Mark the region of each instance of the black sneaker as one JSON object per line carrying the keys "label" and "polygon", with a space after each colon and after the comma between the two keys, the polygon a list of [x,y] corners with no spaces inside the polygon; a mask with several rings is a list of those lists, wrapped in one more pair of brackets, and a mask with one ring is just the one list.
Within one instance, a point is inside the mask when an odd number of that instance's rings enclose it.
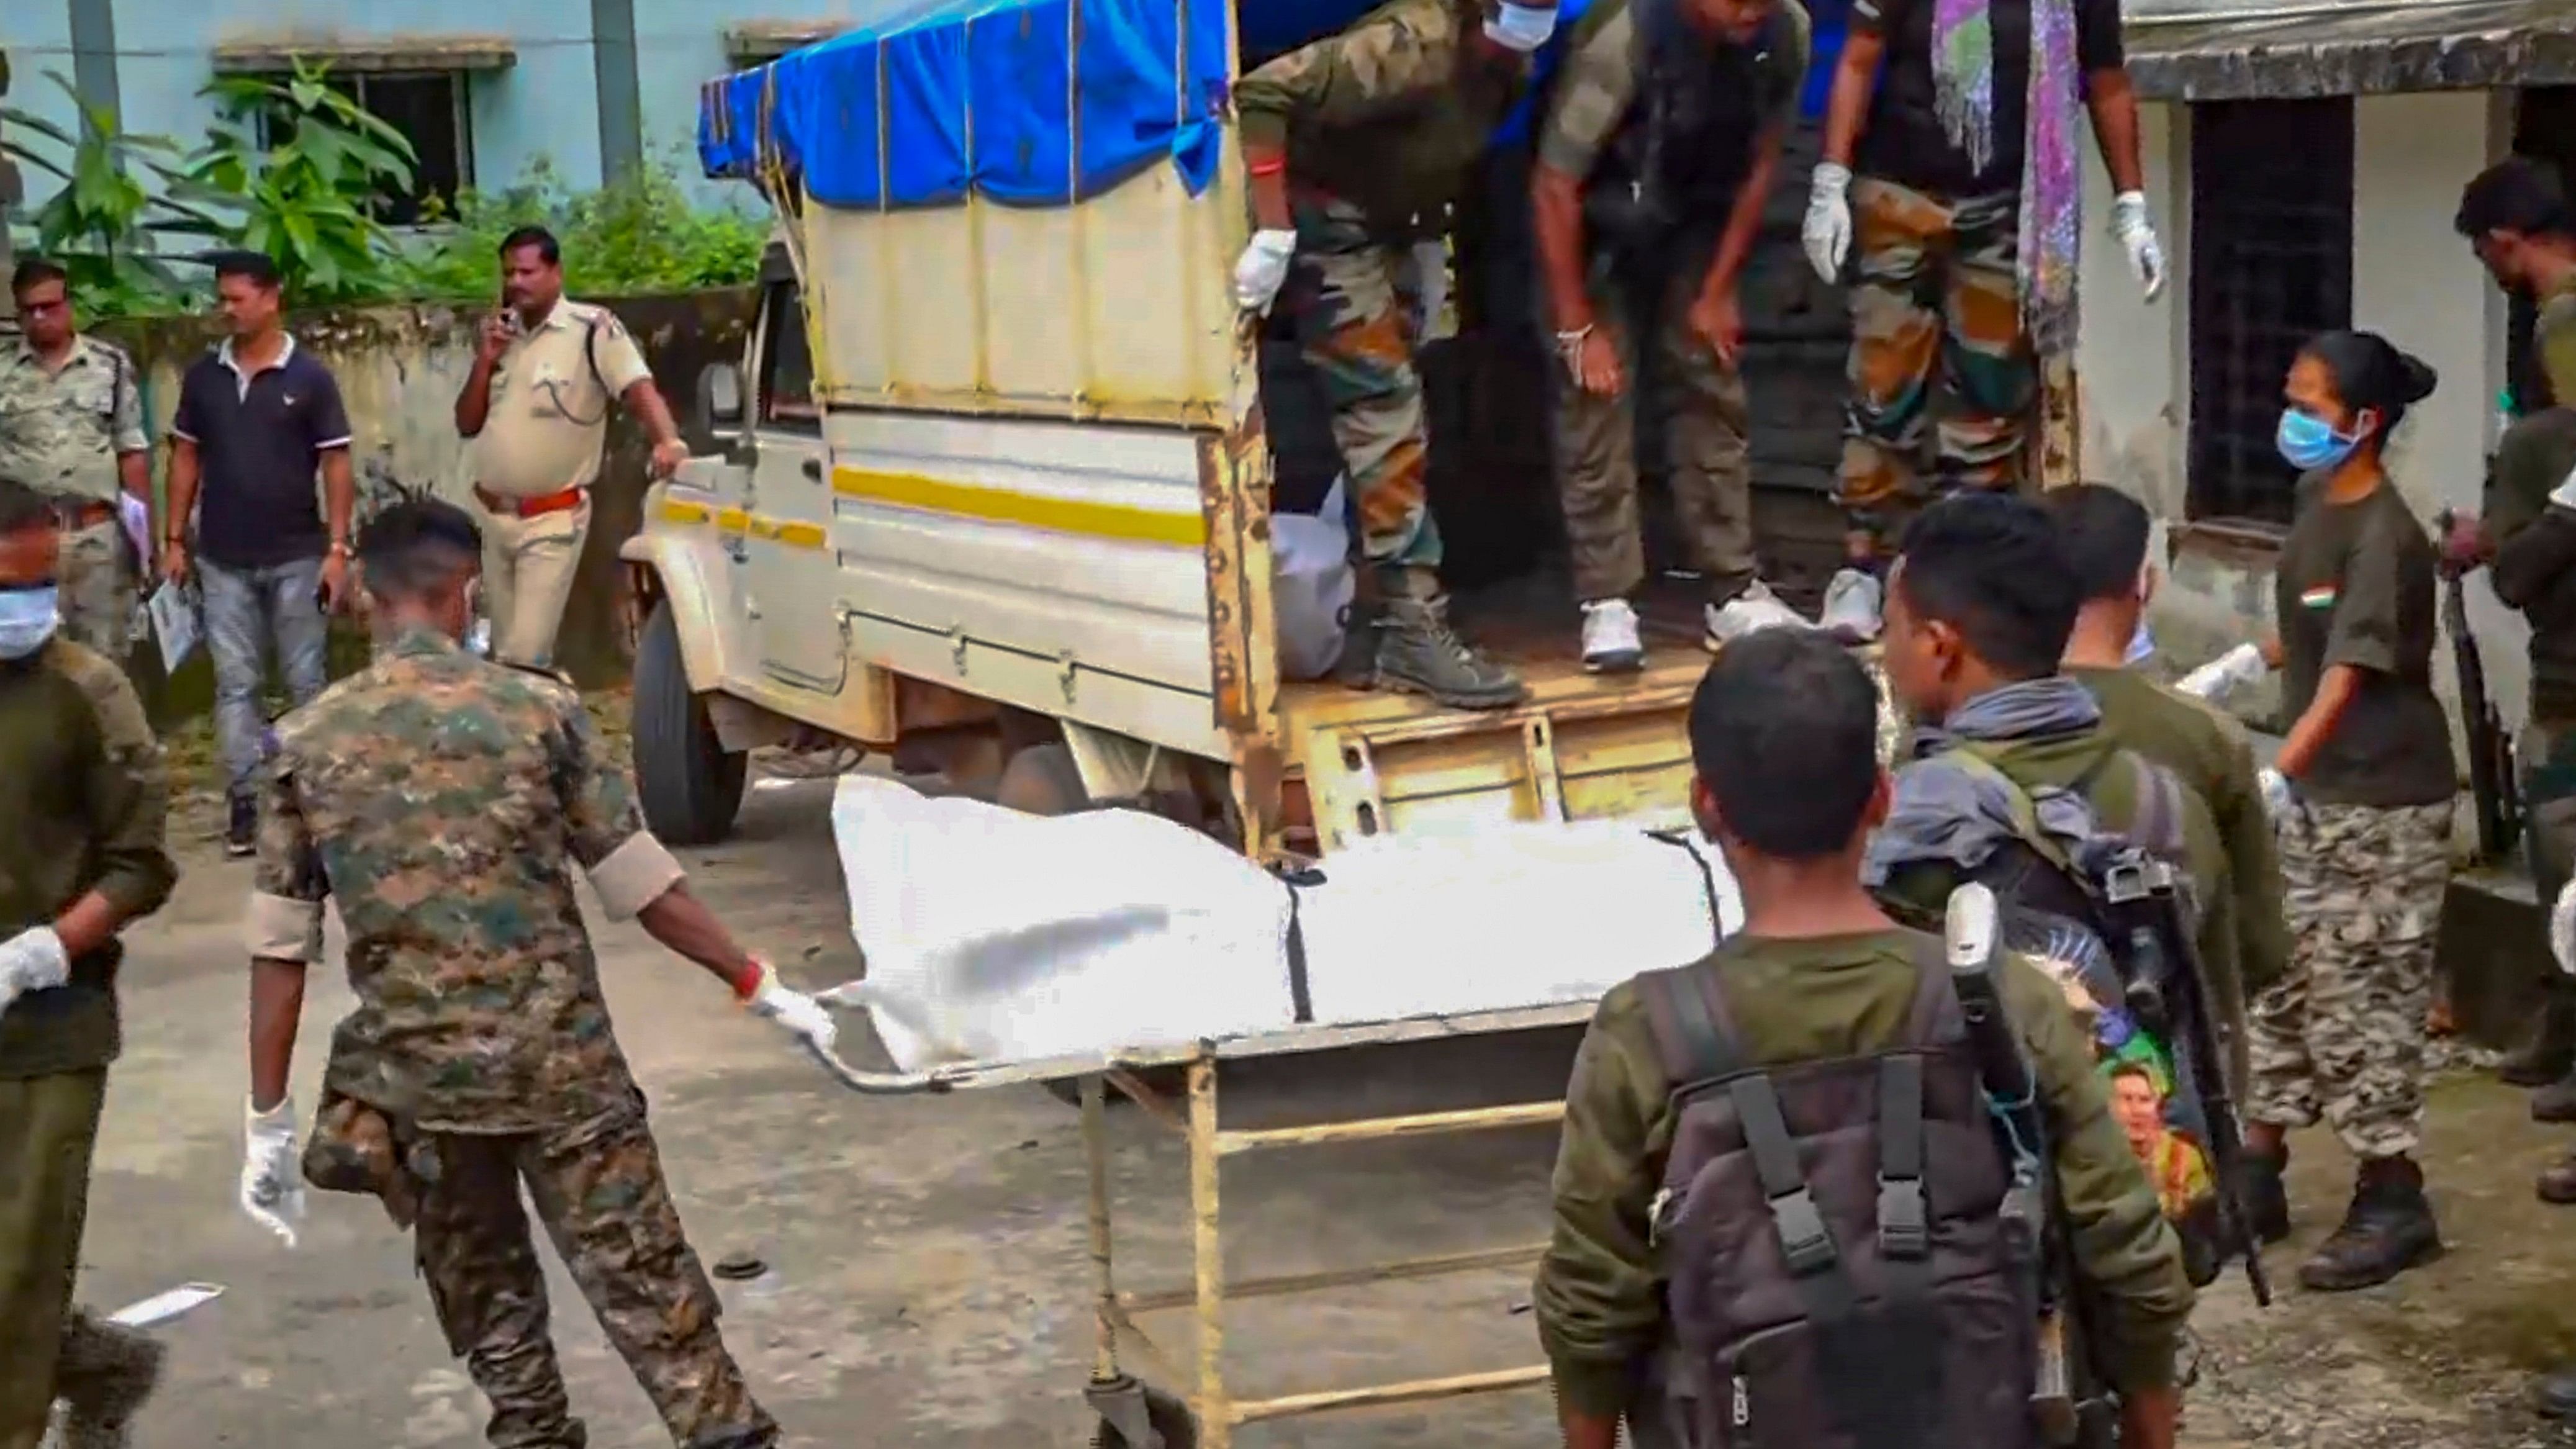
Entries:
{"label": "black sneaker", "polygon": [[228,799],[229,815],[225,841],[225,853],[228,858],[245,858],[254,854],[256,846],[257,811],[255,799],[247,794],[235,794]]}
{"label": "black sneaker", "polygon": [[2299,1270],[2300,1285],[2312,1291],[2348,1291],[2385,1283],[2404,1270],[2439,1257],[2443,1249],[2436,1222],[2422,1188],[2422,1170],[2409,1158],[2366,1160],[2359,1170],[2354,1198],[2343,1222]]}

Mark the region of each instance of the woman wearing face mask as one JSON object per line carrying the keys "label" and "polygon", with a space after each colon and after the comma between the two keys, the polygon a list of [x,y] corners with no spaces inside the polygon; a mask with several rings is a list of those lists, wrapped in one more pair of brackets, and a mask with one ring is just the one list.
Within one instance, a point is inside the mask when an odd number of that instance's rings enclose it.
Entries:
{"label": "woman wearing face mask", "polygon": [[2335,332],[2313,339],[2291,368],[2278,440],[2282,456],[2305,473],[2276,581],[2277,642],[2266,651],[2284,671],[2285,708],[2296,717],[2266,786],[2275,801],[2294,950],[2289,976],[2256,998],[2253,1015],[2249,1214],[2267,1239],[2287,1234],[2287,1208],[2280,1181],[2287,1129],[2328,1120],[2359,1165],[2357,1188],[2344,1222],[2299,1272],[2310,1290],[2370,1286],[2438,1253],[2441,1245],[2415,1160],[2422,1114],[2422,1069],[2436,930],[2447,881],[2455,768],[2446,716],[2430,685],[2436,629],[2436,549],[2385,471],[2385,448],[2410,406],[2434,392],[2435,372],[2373,333]]}

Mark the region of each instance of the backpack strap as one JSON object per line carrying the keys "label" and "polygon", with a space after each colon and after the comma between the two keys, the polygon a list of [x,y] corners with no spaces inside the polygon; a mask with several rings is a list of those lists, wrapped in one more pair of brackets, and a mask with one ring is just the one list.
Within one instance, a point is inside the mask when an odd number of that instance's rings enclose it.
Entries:
{"label": "backpack strap", "polygon": [[2003,770],[1991,751],[1979,742],[1959,740],[1941,754],[1967,773],[1998,788],[2004,794],[2014,837],[2053,867],[2079,880],[2082,876],[2065,847],[2048,832],[2040,821],[2037,805],[2030,792]]}
{"label": "backpack strap", "polygon": [[1711,964],[1705,960],[1690,966],[1646,973],[1638,977],[1638,988],[1674,1095],[1733,1076],[1748,1065]]}

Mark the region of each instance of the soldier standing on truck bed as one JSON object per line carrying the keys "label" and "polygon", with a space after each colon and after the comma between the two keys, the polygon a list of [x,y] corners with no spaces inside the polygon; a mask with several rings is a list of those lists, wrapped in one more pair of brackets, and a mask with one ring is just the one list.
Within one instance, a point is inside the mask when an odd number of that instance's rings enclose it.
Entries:
{"label": "soldier standing on truck bed", "polygon": [[338,902],[356,1008],[335,1032],[304,1176],[322,1188],[377,1194],[398,1226],[415,1229],[418,1266],[449,1344],[494,1408],[488,1438],[503,1449],[582,1444],[548,1331],[545,1281],[521,1206],[521,1185],[607,1334],[652,1399],[675,1443],[694,1449],[766,1449],[780,1431],[749,1393],[716,1328],[720,1305],[684,1235],[636,1087],[610,1023],[569,867],[580,864],[611,919],[634,918],[658,941],[725,981],[747,1007],[828,1048],[834,1024],[819,1003],[785,987],[689,892],[680,866],[644,828],[631,791],[575,693],[554,679],[465,654],[481,538],[463,509],[428,499],[390,507],[367,525],[360,553],[379,637],[375,663],[280,723],[278,752],[265,779],[247,936],[253,961],[244,1210],[291,1241],[302,1204],[288,1078],[308,964],[318,953],[324,897]]}
{"label": "soldier standing on truck bed", "polygon": [[1352,484],[1363,569],[1342,671],[1346,682],[1412,691],[1460,708],[1508,708],[1525,693],[1517,675],[1467,645],[1451,628],[1438,582],[1442,543],[1427,504],[1427,429],[1416,352],[1430,319],[1419,315],[1426,270],[1447,265],[1414,257],[1438,252],[1449,206],[1474,178],[1495,128],[1526,86],[1530,55],[1554,30],[1554,7],[1461,0],[1391,0],[1339,33],[1270,61],[1242,79],[1234,93],[1256,230],[1236,266],[1236,301],[1257,314],[1280,300],[1332,406],[1334,436]]}
{"label": "soldier standing on truck bed", "polygon": [[[2020,480],[2039,397],[2037,358],[2063,356],[2073,348],[2082,189],[2079,109],[2087,110],[2115,191],[2110,226],[2151,300],[2162,290],[2165,263],[2147,212],[2134,94],[2125,67],[2119,0],[1855,0],[1835,77],[1804,232],[1810,262],[1827,282],[1842,280],[1848,255],[1853,336],[1845,445],[1837,498],[1847,514],[1847,565],[1828,586],[1822,623],[1852,640],[1876,637],[1883,591],[1877,575],[1885,550],[1929,492],[2011,488]],[[1935,381],[1955,405],[1934,418]]]}
{"label": "soldier standing on truck bed", "polygon": [[1543,286],[1562,369],[1556,377],[1558,470],[1583,616],[1582,661],[1594,672],[1639,669],[1645,656],[1631,595],[1644,580],[1635,445],[1637,388],[1650,369],[1674,402],[1668,422],[1674,498],[1709,588],[1705,639],[1710,648],[1757,628],[1799,621],[1762,581],[1753,545],[1747,399],[1739,367],[1743,330],[1736,285],[1751,254],[1808,63],[1811,22],[1798,0],[1610,0],[1587,11],[1572,37],[1573,56],[1549,103],[1531,189]]}

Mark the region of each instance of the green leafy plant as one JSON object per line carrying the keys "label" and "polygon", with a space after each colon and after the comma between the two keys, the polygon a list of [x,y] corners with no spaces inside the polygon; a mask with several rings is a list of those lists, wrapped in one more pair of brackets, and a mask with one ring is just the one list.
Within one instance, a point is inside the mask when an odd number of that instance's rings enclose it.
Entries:
{"label": "green leafy plant", "polygon": [[0,120],[8,123],[5,153],[59,184],[24,227],[33,248],[63,264],[82,310],[93,314],[167,311],[180,305],[186,288],[157,250],[155,235],[182,232],[214,221],[207,213],[159,193],[152,184],[174,175],[181,153],[168,138],[122,133],[111,111],[84,103],[62,75],[50,72],[48,78],[71,97],[81,116],[78,134],[23,109],[0,106]]}
{"label": "green leafy plant", "polygon": [[520,184],[499,192],[464,194],[416,238],[404,256],[404,291],[422,297],[482,298],[498,290],[498,244],[512,229],[525,224],[543,225],[561,242],[567,289],[578,295],[617,295],[681,291],[746,284],[754,280],[767,236],[766,222],[738,208],[693,206],[673,165],[659,162],[595,190],[574,191],[542,160]]}
{"label": "green leafy plant", "polygon": [[264,252],[277,262],[290,294],[302,303],[342,302],[382,296],[397,279],[394,238],[372,213],[377,197],[410,187],[417,155],[407,137],[329,83],[325,68],[298,60],[294,74],[280,81],[254,76],[221,76],[200,92],[215,102],[219,117],[172,185],[172,198],[221,213],[226,220],[208,234],[233,245]]}

